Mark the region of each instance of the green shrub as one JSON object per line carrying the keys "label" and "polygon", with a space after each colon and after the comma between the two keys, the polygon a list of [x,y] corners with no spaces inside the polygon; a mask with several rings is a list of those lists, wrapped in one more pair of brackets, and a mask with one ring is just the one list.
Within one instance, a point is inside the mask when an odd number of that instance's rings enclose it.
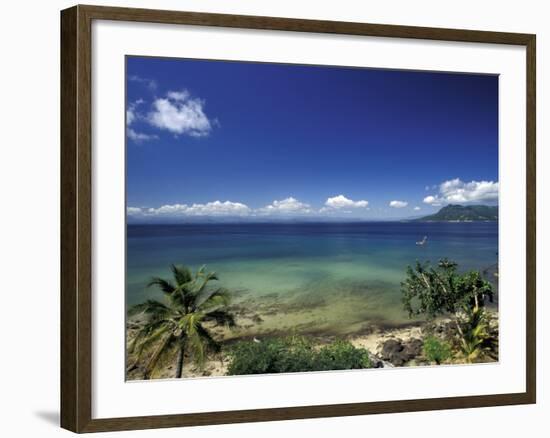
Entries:
{"label": "green shrub", "polygon": [[486,355],[491,355],[494,351],[498,351],[498,337],[491,336],[488,315],[484,309],[476,306],[472,309],[466,307],[464,314],[460,316],[458,326],[460,337],[460,348],[462,355],[467,363],[473,363],[484,359]]}
{"label": "green shrub", "polygon": [[229,353],[230,359],[228,370],[228,375],[236,375],[314,371],[370,368],[371,364],[367,350],[355,347],[347,341],[338,341],[332,344],[317,349],[312,342],[303,337],[292,336],[294,337],[267,339],[260,342],[245,341],[235,344]]}
{"label": "green shrub", "polygon": [[429,361],[434,362],[439,365],[450,358],[452,354],[450,345],[434,336],[430,336],[424,339],[423,347],[424,355]]}
{"label": "green shrub", "polygon": [[327,345],[321,348],[316,355],[315,366],[316,370],[338,370],[353,369],[370,368],[372,365],[367,350],[363,348],[355,348],[350,342],[344,341],[337,341],[332,344]]}
{"label": "green shrub", "polygon": [[423,315],[432,320],[438,315],[460,312],[465,307],[471,308],[483,306],[486,300],[493,301],[493,289],[491,284],[483,278],[479,272],[471,271],[461,275],[457,271],[457,264],[447,259],[441,259],[435,268],[428,262],[424,263],[416,262],[415,267],[407,266],[406,279],[401,284],[403,305],[410,317]]}

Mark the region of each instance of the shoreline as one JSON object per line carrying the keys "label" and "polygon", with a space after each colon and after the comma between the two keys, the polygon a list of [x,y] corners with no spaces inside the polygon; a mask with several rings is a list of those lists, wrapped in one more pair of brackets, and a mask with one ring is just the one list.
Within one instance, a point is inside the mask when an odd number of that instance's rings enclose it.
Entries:
{"label": "shoreline", "polygon": [[[314,286],[307,294],[300,295],[273,293],[252,297],[244,289],[234,292],[234,301],[226,308],[234,316],[236,325],[232,328],[207,322],[203,325],[221,346],[221,352],[208,354],[202,369],[192,363],[192,358],[186,353],[183,363],[183,377],[195,378],[227,375],[231,347],[240,342],[260,343],[264,341],[282,340],[296,336],[305,338],[311,343],[314,350],[330,346],[338,341],[348,342],[353,348],[366,350],[373,368],[382,368],[433,365],[424,355],[424,339],[433,344],[433,339],[460,353],[444,358],[446,364],[463,364],[468,362],[461,355],[460,338],[456,318],[451,315],[439,317],[430,321],[423,318],[407,318],[404,311],[389,311],[387,304],[396,304],[389,300],[383,308],[380,298],[385,295],[384,283],[355,284],[343,293],[337,288],[330,293],[321,294]],[[499,307],[498,302],[498,265],[488,265],[480,271],[494,286],[494,301],[486,301],[487,328],[496,343],[481,353],[483,362],[498,362]],[[143,380],[144,367],[150,357],[150,352],[138,362],[133,357],[127,356],[128,363],[132,364],[126,371],[126,380]],[[173,358],[159,365],[150,377],[154,379],[175,378],[174,352],[166,353]],[[128,347],[137,331],[146,320],[144,315],[140,314],[128,318],[126,322],[126,342]]]}
{"label": "shoreline", "polygon": [[[431,334],[447,334],[453,330],[451,318],[447,317],[441,317],[433,321],[412,321],[407,324],[399,323],[394,326],[388,324],[378,325],[373,323],[368,327],[354,333],[339,335],[331,333],[299,333],[294,330],[263,334],[248,334],[240,336],[231,336],[231,329],[223,329],[226,335],[220,341],[222,352],[211,355],[206,361],[202,369],[192,363],[191,357],[184,356],[183,378],[199,378],[215,376],[226,376],[229,361],[227,350],[232,344],[242,341],[250,341],[254,339],[258,342],[267,339],[286,337],[294,334],[306,337],[320,348],[339,340],[349,341],[354,347],[367,349],[374,368],[388,368],[433,365],[422,355],[422,340]],[[173,362],[168,362],[153,374],[152,379],[172,379],[175,368]],[[139,322],[135,319],[127,321],[127,345],[131,342],[132,336]],[[498,330],[498,309],[487,308],[493,330]],[[138,367],[126,373],[127,380],[142,380],[141,369]],[[497,360],[486,359],[483,363],[496,362]],[[465,362],[455,361],[450,364],[465,364]],[[239,316],[236,323],[239,324]]]}

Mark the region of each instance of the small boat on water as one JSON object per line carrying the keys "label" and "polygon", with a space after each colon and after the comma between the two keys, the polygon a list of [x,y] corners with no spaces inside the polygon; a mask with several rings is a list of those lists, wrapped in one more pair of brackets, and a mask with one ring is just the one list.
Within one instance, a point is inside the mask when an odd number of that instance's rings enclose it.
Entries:
{"label": "small boat on water", "polygon": [[424,236],[422,240],[421,241],[417,241],[416,244],[417,245],[422,246],[426,244],[427,242],[427,236]]}

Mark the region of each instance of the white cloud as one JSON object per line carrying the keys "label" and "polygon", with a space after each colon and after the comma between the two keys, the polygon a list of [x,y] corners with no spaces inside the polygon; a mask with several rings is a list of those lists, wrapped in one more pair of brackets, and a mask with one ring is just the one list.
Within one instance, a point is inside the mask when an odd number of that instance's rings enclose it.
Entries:
{"label": "white cloud", "polygon": [[157,83],[155,80],[138,76],[139,75],[132,75],[128,77],[129,81],[136,82],[141,84],[145,86],[152,91],[154,91],[157,87]]}
{"label": "white cloud", "polygon": [[167,204],[157,208],[150,208],[128,207],[127,214],[134,216],[140,215],[147,216],[162,216],[166,217],[185,216],[246,216],[252,211],[247,205],[238,202],[224,201],[218,201],[209,202],[205,204],[200,204],[196,203],[191,205],[185,204]]}
{"label": "white cloud", "polygon": [[190,95],[188,91],[187,90],[183,90],[181,91],[170,91],[166,94],[168,98],[177,101],[185,101]]}
{"label": "white cloud", "polygon": [[408,204],[408,202],[396,200],[394,200],[389,203],[389,205],[390,207],[395,208],[403,208],[407,206]]}
{"label": "white cloud", "polygon": [[135,114],[133,109],[129,108],[128,107],[126,114],[126,120],[127,126],[131,125],[135,119]]}
{"label": "white cloud", "polygon": [[468,183],[463,182],[457,178],[456,179],[444,182],[440,186],[440,191],[447,202],[465,202],[488,201],[499,199],[498,198],[499,183],[491,181],[472,181]]}
{"label": "white cloud", "polygon": [[194,204],[187,209],[187,214],[196,215],[235,215],[239,216],[248,215],[250,212],[250,208],[246,205],[242,203],[227,201],[223,202],[219,201],[215,201],[204,204]]}
{"label": "white cloud", "polygon": [[152,135],[138,132],[134,129],[130,127],[135,121],[143,118],[143,115],[138,112],[137,107],[144,102],[142,99],[139,99],[134,102],[130,103],[126,111],[126,121],[127,131],[126,131],[128,138],[132,140],[137,143],[145,141],[153,140],[159,138],[155,135]]}
{"label": "white cloud", "polygon": [[147,119],[150,124],[158,128],[167,130],[177,135],[184,134],[196,137],[200,137],[208,135],[212,128],[212,124],[204,112],[204,101],[196,98],[192,98],[186,89],[181,91],[169,91],[164,98],[158,98],[152,103],[153,110],[148,114]]}
{"label": "white cloud", "polygon": [[345,197],[344,195],[339,195],[328,198],[325,203],[326,208],[321,209],[321,211],[328,211],[328,209],[354,208],[366,208],[369,204],[367,200],[354,201]]}
{"label": "white cloud", "polygon": [[223,201],[218,201],[208,202],[204,204],[167,204],[156,208],[132,207],[127,207],[126,211],[129,216],[140,217],[172,217],[195,216],[247,216],[259,214],[260,215],[296,215],[312,213],[314,212],[310,205],[299,201],[296,198],[290,197],[279,201],[274,201],[265,207],[254,210],[241,202]]}
{"label": "white cloud", "polygon": [[137,107],[143,103],[144,103],[143,99],[139,99],[135,101],[130,103],[129,104],[126,113],[126,122],[127,126],[130,126],[133,122],[142,117],[137,111]]}
{"label": "white cloud", "polygon": [[310,205],[302,202],[292,197],[287,198],[282,200],[274,200],[271,204],[264,207],[258,210],[259,213],[264,214],[306,214],[312,212]]}
{"label": "white cloud", "polygon": [[187,210],[189,208],[187,204],[168,204],[157,208],[149,208],[144,212],[148,215],[182,215],[186,214]]}
{"label": "white cloud", "polygon": [[126,210],[128,215],[135,216],[141,215],[143,212],[141,208],[137,207],[127,207],[127,209]]}
{"label": "white cloud", "polygon": [[273,201],[273,203],[265,207],[254,210],[243,203],[228,201],[215,201],[202,204],[196,203],[191,205],[187,204],[168,204],[155,208],[133,207],[127,207],[127,215],[137,217],[175,217],[198,216],[246,216],[259,214],[260,215],[297,215],[306,214],[314,212],[310,205],[299,201],[292,197],[286,199]]}
{"label": "white cloud", "polygon": [[418,211],[422,209],[418,206],[415,206],[414,209],[414,211]]}
{"label": "white cloud", "polygon": [[429,204],[437,206],[446,203],[469,203],[494,201],[498,200],[499,183],[491,181],[478,181],[464,182],[458,178],[443,182],[439,186],[439,193],[435,195],[431,195],[424,198],[423,202]]}
{"label": "white cloud", "polygon": [[151,135],[137,132],[133,129],[131,128],[127,128],[127,136],[132,140],[137,143],[144,141],[146,141],[153,140],[159,138],[155,135]]}
{"label": "white cloud", "polygon": [[427,204],[434,205],[436,206],[441,205],[439,199],[434,196],[429,195],[423,199],[423,202]]}

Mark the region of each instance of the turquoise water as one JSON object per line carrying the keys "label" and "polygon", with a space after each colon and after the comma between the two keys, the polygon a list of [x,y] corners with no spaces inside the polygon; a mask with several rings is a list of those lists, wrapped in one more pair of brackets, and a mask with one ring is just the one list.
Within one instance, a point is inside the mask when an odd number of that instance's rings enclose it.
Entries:
{"label": "turquoise water", "polygon": [[[161,298],[157,291],[145,287],[150,276],[170,277],[170,263],[187,265],[195,269],[206,263],[208,270],[217,271],[220,278],[219,284],[232,290],[235,302],[251,310],[274,316],[262,326],[265,330],[303,328],[312,331],[319,330],[354,331],[369,323],[400,324],[408,320],[400,302],[400,283],[404,278],[406,266],[418,260],[437,262],[440,258],[447,257],[457,262],[461,270],[484,269],[497,263],[498,241],[498,224],[493,222],[469,223],[368,222],[364,223],[235,224],[167,225],[127,225],[127,301],[130,306],[149,298]],[[425,246],[419,246],[414,243],[426,235],[428,240]]]}

